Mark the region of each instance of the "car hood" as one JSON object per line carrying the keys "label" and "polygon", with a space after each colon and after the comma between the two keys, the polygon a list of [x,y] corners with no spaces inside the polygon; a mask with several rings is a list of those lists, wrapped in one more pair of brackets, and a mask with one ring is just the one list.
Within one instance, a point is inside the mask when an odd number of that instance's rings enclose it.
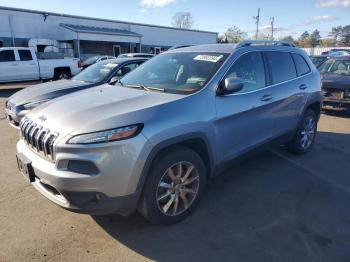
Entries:
{"label": "car hood", "polygon": [[28,117],[35,122],[44,126],[53,131],[57,132],[61,135],[73,135],[103,130],[130,125],[138,123],[144,123],[150,118],[154,116],[160,105],[176,100],[181,99],[183,95],[164,93],[153,91],[148,91],[118,86],[111,86],[106,84],[75,93],[54,100],[44,104],[36,108],[29,113]]}
{"label": "car hood", "polygon": [[322,74],[322,87],[325,88],[350,88],[350,76],[348,75],[330,74]]}
{"label": "car hood", "polygon": [[16,105],[21,105],[26,103],[31,102],[54,98],[65,94],[80,90],[87,87],[93,86],[89,83],[79,81],[67,80],[59,80],[57,81],[53,81],[35,85],[25,88],[17,92],[8,99],[10,101]]}

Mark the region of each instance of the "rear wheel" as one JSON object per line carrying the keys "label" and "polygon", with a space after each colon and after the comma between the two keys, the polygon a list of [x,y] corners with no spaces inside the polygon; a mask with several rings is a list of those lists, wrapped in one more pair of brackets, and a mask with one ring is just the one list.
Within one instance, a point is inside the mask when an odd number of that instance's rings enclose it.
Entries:
{"label": "rear wheel", "polygon": [[308,109],[305,113],[292,140],[287,144],[288,149],[293,153],[298,154],[304,154],[308,152],[311,148],[314,142],[316,136],[317,130],[317,117],[316,113],[312,110]]}
{"label": "rear wheel", "polygon": [[69,79],[71,76],[71,74],[69,70],[67,69],[56,69],[54,75],[54,80],[56,80]]}
{"label": "rear wheel", "polygon": [[140,213],[151,222],[157,224],[172,224],[180,221],[189,215],[195,206],[204,190],[206,182],[206,168],[200,156],[193,150],[183,147],[178,147],[166,153],[162,157],[157,158],[146,182],[139,208]]}

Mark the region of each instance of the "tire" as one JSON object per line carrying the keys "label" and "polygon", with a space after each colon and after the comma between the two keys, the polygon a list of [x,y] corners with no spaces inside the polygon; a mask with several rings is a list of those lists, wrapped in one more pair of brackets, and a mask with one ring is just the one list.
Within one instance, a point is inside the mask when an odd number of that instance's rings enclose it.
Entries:
{"label": "tire", "polygon": [[69,79],[71,76],[70,70],[66,69],[56,69],[54,74],[54,78],[52,79],[56,80]]}
{"label": "tire", "polygon": [[[156,158],[145,183],[141,199],[138,210],[149,221],[154,224],[171,224],[179,222],[188,216],[195,207],[204,191],[206,183],[206,168],[200,156],[194,151],[185,147],[176,147]],[[178,177],[181,172],[181,179]]]}
{"label": "tire", "polygon": [[301,155],[306,153],[309,152],[314,142],[317,132],[317,116],[313,109],[308,109],[304,114],[292,139],[287,145],[288,150],[293,153],[296,154]]}

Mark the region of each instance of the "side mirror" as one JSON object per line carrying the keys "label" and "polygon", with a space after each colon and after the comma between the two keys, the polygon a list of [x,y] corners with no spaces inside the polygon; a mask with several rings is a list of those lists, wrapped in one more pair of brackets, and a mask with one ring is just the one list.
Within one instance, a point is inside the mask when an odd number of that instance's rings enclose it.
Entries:
{"label": "side mirror", "polygon": [[115,76],[111,78],[109,82],[109,84],[113,84],[112,85],[118,82],[119,81],[119,77],[117,76]]}
{"label": "side mirror", "polygon": [[226,77],[223,82],[220,84],[218,89],[217,92],[218,95],[225,95],[234,93],[239,91],[243,89],[244,85],[244,83],[242,79],[241,78],[233,77]]}

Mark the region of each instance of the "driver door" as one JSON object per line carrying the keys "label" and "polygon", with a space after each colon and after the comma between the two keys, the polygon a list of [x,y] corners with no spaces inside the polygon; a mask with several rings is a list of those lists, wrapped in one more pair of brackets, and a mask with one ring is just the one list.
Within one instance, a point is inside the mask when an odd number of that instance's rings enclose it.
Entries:
{"label": "driver door", "polygon": [[243,54],[236,60],[229,70],[225,77],[237,77],[244,81],[244,85],[242,90],[232,94],[216,97],[216,104],[217,118],[216,123],[217,139],[217,143],[221,150],[221,161],[225,162],[267,141],[271,137],[272,125],[272,119],[270,115],[273,105],[273,98],[268,85],[268,78],[265,69],[264,59],[261,52],[256,51]]}

